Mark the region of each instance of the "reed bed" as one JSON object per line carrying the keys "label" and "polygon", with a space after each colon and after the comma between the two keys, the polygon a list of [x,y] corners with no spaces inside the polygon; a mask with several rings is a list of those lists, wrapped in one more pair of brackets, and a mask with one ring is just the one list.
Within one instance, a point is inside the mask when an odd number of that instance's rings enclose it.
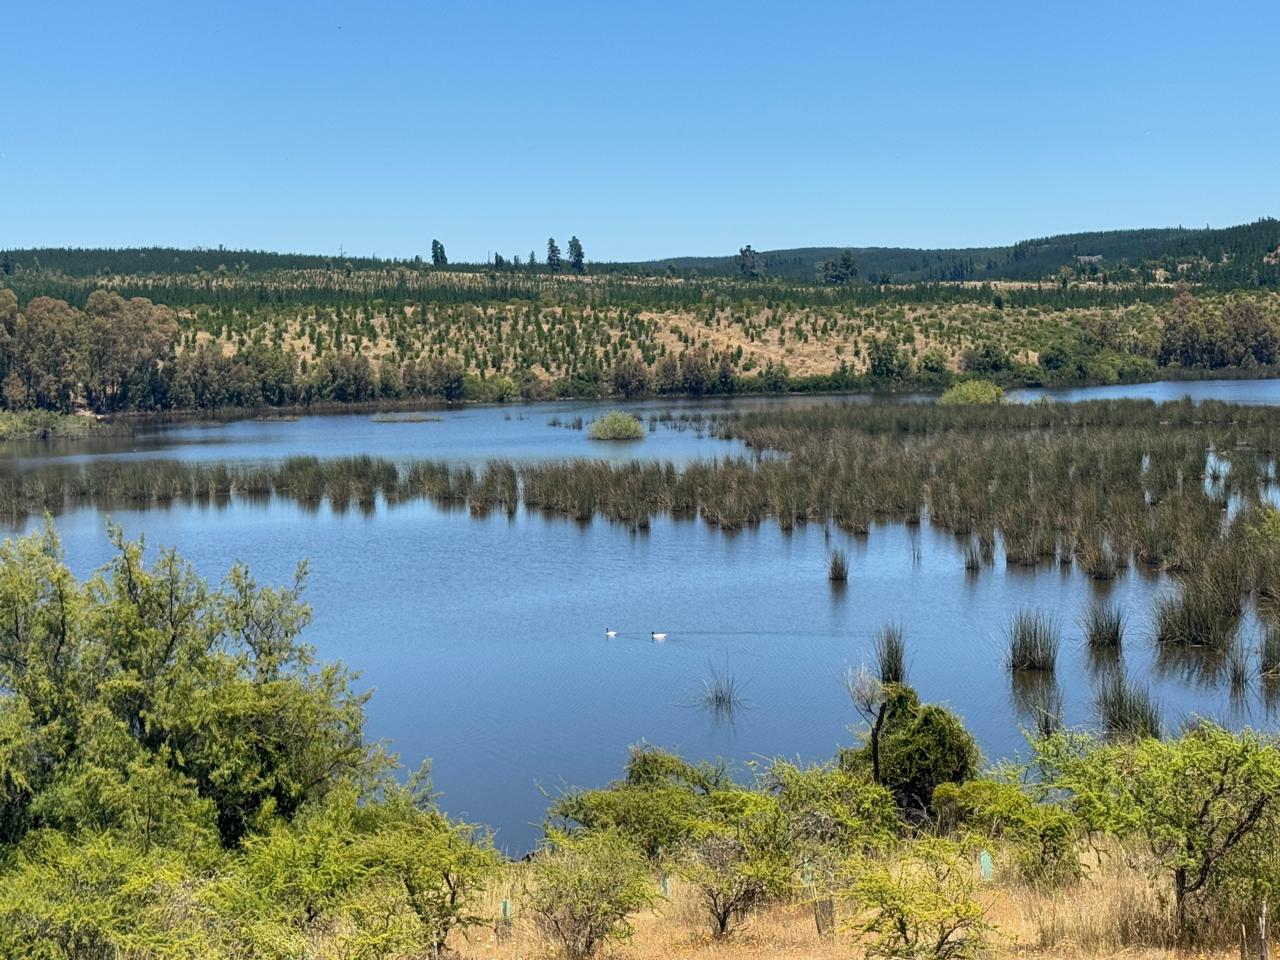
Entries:
{"label": "reed bed", "polygon": [[1157,634],[1164,645],[1224,647],[1231,640],[1248,595],[1279,607],[1280,547],[1250,533],[1275,492],[1276,452],[1280,447],[1280,408],[1122,400],[1070,404],[1007,405],[981,409],[901,404],[831,404],[724,415],[684,414],[669,421],[681,429],[740,440],[745,454],[681,465],[651,460],[613,463],[590,459],[518,464],[496,461],[480,467],[427,461],[396,462],[372,457],[325,459],[298,456],[264,466],[165,460],[102,460],[0,473],[0,516],[12,518],[87,505],[143,507],[182,501],[222,503],[233,497],[289,499],[311,507],[326,501],[336,509],[428,499],[483,515],[524,509],[586,522],[598,517],[641,531],[657,516],[694,519],[731,531],[773,520],[785,531],[809,523],[828,524],[859,537],[876,522],[927,523],[956,534],[964,566],[976,576],[1003,552],[1007,563],[1022,566],[1074,562],[1089,576],[1109,580],[1134,564],[1179,575],[1184,589],[1158,611]]}

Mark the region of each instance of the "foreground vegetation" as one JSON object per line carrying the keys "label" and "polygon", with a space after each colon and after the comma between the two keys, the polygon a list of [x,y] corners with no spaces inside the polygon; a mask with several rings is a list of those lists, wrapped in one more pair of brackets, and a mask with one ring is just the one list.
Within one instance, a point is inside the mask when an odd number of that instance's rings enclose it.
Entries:
{"label": "foreground vegetation", "polygon": [[[884,632],[876,667],[849,675],[850,709],[865,720],[862,735],[821,766],[772,761],[738,774],[651,748],[634,749],[622,779],[602,788],[565,792],[548,810],[545,841],[526,863],[506,863],[484,830],[449,819],[434,801],[425,769],[407,777],[364,733],[364,701],[341,666],[317,664],[299,635],[309,618],[296,584],[262,589],[239,567],[218,587],[202,581],[172,552],[147,567],[139,545],[116,538],[117,556],[85,583],[69,574],[52,531],[0,546],[0,954],[36,958],[409,958],[455,950],[473,956],[531,951],[584,959],[628,938],[658,910],[675,929],[696,924],[698,943],[777,935],[782,945],[811,928],[815,954],[965,958],[1021,943],[1051,953],[1191,945],[1234,948],[1280,880],[1280,749],[1272,737],[1197,723],[1171,738],[1061,731],[1035,738],[1028,765],[987,769],[958,716],[920,699],[908,684],[900,634]],[[1001,919],[1019,907],[1028,913],[1006,931]],[[1085,904],[1106,904],[1085,921]]]}

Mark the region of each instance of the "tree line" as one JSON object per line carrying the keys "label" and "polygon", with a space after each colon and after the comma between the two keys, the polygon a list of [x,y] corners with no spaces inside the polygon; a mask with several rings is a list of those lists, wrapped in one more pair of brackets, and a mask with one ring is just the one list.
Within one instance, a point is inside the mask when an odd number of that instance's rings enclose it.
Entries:
{"label": "tree line", "polygon": [[[264,314],[197,308],[194,313],[101,289],[90,292],[81,305],[41,295],[21,305],[14,291],[0,287],[0,405],[11,410],[93,411],[99,413],[413,400],[443,401],[618,397],[853,389],[898,384],[945,387],[958,377],[979,376],[1012,385],[1063,384],[1151,379],[1163,371],[1272,369],[1280,358],[1280,329],[1275,310],[1255,297],[1197,298],[1184,286],[1159,313],[1122,329],[1087,314],[1078,326],[1052,329],[1033,355],[1008,344],[998,326],[968,334],[971,343],[952,357],[937,345],[915,350],[910,323],[893,322],[854,348],[860,369],[843,356],[830,372],[796,378],[780,360],[761,363],[745,354],[765,327],[742,314],[744,344],[718,350],[684,335],[671,351],[631,312],[523,313],[516,330],[510,313],[491,315],[461,307],[464,326],[435,329],[423,303],[396,309],[374,300],[354,309],[334,308],[302,323],[305,350],[287,338],[277,310]],[[808,316],[804,332],[797,319],[788,326],[779,304],[765,316],[767,322],[802,342],[841,322],[839,314]],[[363,345],[376,337],[374,311],[383,311],[389,348],[374,356]],[[990,317],[1001,318],[1014,301],[1013,293],[992,293]],[[857,269],[853,260],[837,259],[831,269],[843,276]],[[726,315],[718,304],[701,308],[716,326]]]}

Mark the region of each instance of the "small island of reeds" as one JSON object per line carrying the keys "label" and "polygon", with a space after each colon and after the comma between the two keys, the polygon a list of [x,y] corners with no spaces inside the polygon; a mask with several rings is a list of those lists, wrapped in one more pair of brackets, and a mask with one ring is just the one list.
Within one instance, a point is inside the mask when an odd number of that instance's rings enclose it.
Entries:
{"label": "small island of reeds", "polygon": [[636,440],[643,439],[645,431],[642,422],[635,417],[618,410],[614,410],[591,422],[588,428],[588,436],[594,440]]}

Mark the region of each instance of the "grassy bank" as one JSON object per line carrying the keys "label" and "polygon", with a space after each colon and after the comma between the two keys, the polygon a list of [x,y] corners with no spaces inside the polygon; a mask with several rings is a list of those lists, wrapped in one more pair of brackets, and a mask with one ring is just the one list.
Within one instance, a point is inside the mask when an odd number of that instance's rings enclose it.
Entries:
{"label": "grassy bank", "polygon": [[122,424],[109,423],[93,416],[62,414],[50,411],[10,411],[0,410],[0,441],[59,439],[77,439],[128,432]]}

